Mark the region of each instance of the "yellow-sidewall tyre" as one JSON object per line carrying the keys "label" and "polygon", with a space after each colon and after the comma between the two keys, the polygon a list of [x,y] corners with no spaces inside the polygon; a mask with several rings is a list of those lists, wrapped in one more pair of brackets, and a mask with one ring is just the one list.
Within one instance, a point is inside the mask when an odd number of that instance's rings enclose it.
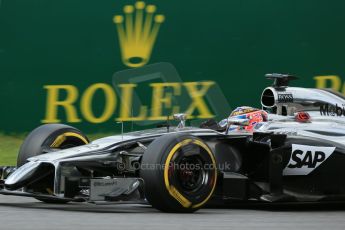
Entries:
{"label": "yellow-sidewall tyre", "polygon": [[17,167],[21,166],[26,163],[28,158],[44,154],[46,153],[46,151],[52,148],[57,149],[64,149],[77,146],[88,144],[89,142],[88,138],[79,130],[71,126],[66,125],[62,124],[46,124],[40,126],[32,131],[25,139],[19,151],[17,159]]}
{"label": "yellow-sidewall tyre", "polygon": [[[65,149],[78,146],[84,145],[89,143],[88,139],[82,132],[75,128],[67,125],[61,124],[46,124],[40,126],[34,130],[27,136],[22,145],[19,151],[17,159],[17,166],[19,167],[25,164],[29,158],[47,153],[52,149]],[[66,201],[62,201],[54,199],[37,199],[47,203],[67,203]],[[52,188],[48,188],[46,189],[52,190]]]}
{"label": "yellow-sidewall tyre", "polygon": [[217,173],[215,157],[211,150],[203,140],[192,135],[186,134],[166,134],[153,141],[148,147],[143,156],[140,175],[144,179],[145,187],[145,196],[148,201],[153,207],[165,212],[193,212],[203,207],[212,196],[216,186],[217,180]]}

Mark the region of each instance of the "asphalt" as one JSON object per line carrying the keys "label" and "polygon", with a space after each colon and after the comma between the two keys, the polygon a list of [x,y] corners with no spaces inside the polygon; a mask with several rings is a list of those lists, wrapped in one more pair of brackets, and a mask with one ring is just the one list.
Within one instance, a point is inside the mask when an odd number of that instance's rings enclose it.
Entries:
{"label": "asphalt", "polygon": [[98,205],[82,203],[73,203],[64,205],[46,204],[36,201],[35,199],[0,195],[0,230],[24,229],[47,230],[70,229],[95,230],[112,229],[110,230],[120,229],[162,230],[201,229],[251,229],[287,229],[291,230],[300,229],[333,229],[345,229],[345,204],[329,205],[280,205],[276,206],[246,205],[244,206],[240,205],[223,208],[209,208],[200,210],[192,214],[172,214],[162,213],[146,205],[123,205]]}

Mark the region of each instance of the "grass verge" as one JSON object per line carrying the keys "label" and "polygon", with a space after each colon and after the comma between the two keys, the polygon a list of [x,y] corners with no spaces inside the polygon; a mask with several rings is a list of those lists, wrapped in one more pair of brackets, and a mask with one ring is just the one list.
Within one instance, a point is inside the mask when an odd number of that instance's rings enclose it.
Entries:
{"label": "grass verge", "polygon": [[[21,145],[24,140],[26,135],[25,134],[9,135],[0,133],[0,166],[14,166],[16,165],[17,157],[18,152]],[[87,135],[90,140],[95,140],[106,136],[115,135],[113,134],[98,133],[96,134],[91,134]]]}

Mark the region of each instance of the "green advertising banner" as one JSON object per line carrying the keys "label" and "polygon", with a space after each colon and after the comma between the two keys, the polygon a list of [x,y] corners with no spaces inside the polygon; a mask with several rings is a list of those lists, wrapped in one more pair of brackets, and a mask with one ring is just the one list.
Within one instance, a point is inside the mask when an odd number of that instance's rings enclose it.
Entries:
{"label": "green advertising banner", "polygon": [[6,132],[19,132],[28,131],[43,123],[69,123],[87,132],[106,131],[116,131],[120,129],[118,122],[133,122],[136,128],[149,127],[165,120],[167,116],[177,112],[187,112],[195,120],[225,117],[235,106],[248,105],[260,107],[259,99],[262,89],[271,83],[263,78],[265,73],[275,72],[295,74],[301,78],[291,84],[307,87],[329,87],[345,94],[345,63],[344,59],[345,49],[345,1],[299,0],[227,0],[206,1],[156,0],[137,1],[131,0],[62,0],[56,1],[34,0],[0,0],[0,130]]}

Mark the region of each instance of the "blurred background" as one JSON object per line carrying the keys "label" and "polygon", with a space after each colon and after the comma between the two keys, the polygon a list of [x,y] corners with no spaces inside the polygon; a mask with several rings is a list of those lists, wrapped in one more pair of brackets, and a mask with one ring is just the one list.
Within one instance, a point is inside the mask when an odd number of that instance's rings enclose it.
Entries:
{"label": "blurred background", "polygon": [[186,112],[190,114],[194,125],[207,118],[221,119],[229,114],[232,108],[242,105],[260,107],[259,100],[262,89],[271,83],[264,78],[264,74],[274,72],[295,74],[300,78],[291,85],[322,88],[328,87],[345,94],[345,28],[345,1],[339,0],[324,1],[320,0],[216,0],[212,1],[202,0],[148,0],[144,1],[124,0],[62,0],[56,1],[34,0],[0,0],[0,164],[13,164],[21,142],[28,132],[43,123],[67,123],[80,129],[94,138],[118,133],[121,129],[120,121],[124,123],[125,131],[150,128],[163,121],[175,112]]}

